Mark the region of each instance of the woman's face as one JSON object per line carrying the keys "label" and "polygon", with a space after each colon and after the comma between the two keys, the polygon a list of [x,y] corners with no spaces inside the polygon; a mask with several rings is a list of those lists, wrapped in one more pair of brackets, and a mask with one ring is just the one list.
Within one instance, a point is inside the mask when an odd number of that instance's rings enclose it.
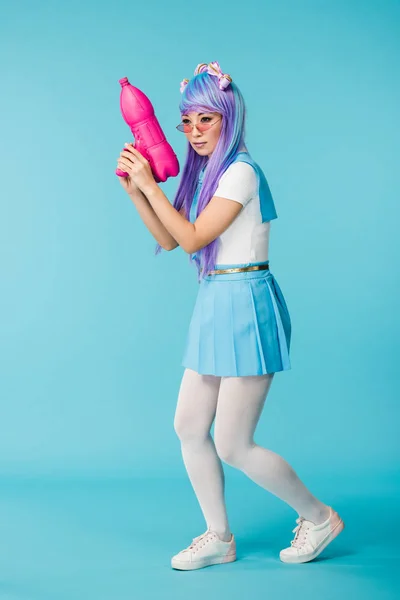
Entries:
{"label": "woman's face", "polygon": [[[202,132],[195,126],[193,127],[191,132],[185,133],[186,137],[191,145],[198,154],[202,156],[210,156],[216,147],[220,134],[222,123],[222,114],[215,112],[210,112],[200,113],[193,112],[182,115],[182,122],[188,124],[190,123],[194,125],[205,123],[211,124],[210,128]],[[195,145],[200,143],[203,145]]]}

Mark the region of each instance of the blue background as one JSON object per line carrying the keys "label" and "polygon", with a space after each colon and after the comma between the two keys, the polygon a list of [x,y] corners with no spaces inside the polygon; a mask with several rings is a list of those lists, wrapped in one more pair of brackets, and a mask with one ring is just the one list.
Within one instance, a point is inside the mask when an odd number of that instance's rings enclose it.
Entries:
{"label": "blue background", "polygon": [[[197,5],[174,1],[166,3],[56,2],[15,2],[2,6],[0,26],[1,81],[0,212],[1,273],[0,320],[0,600],[168,598],[266,597],[395,598],[398,557],[399,446],[398,435],[399,285],[399,94],[400,6],[396,1],[254,1]],[[126,76],[150,97],[165,133],[183,165],[186,140],[178,130],[181,79],[192,77],[197,63],[215,61],[234,78],[246,99],[248,149],[267,175],[279,217],[271,226],[270,266],[285,296],[292,318],[291,371],[276,375],[256,433],[256,442],[283,455],[315,494],[340,512],[347,526],[343,534],[315,562],[296,566],[279,563],[279,550],[289,544],[297,513],[226,464],[227,504],[238,547],[238,562],[184,574],[170,569],[170,558],[206,528],[183,465],[173,421],[180,380],[183,346],[198,286],[195,271],[181,249],[154,257],[155,243],[114,174],[119,151],[131,135],[119,112],[119,79]],[[178,179],[160,185],[172,202]]]}

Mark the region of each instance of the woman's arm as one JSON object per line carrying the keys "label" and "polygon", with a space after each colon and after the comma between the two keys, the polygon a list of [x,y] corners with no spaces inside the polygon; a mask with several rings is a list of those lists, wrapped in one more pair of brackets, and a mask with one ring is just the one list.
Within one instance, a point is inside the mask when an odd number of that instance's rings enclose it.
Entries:
{"label": "woman's arm", "polygon": [[[165,250],[169,251],[175,249],[179,244],[163,225],[145,195],[137,187],[136,191],[128,194],[137,209],[139,214],[147,228],[156,240]],[[179,213],[184,214],[184,206]]]}
{"label": "woman's arm", "polygon": [[[193,224],[182,213],[177,211],[157,184],[151,171],[150,163],[132,145],[128,144],[129,150],[134,156],[129,158],[128,171],[132,180],[147,199],[160,222],[157,226],[158,234],[162,226],[168,234],[162,229],[162,239],[167,238],[164,242],[168,248],[173,249],[175,241],[189,254],[196,252],[220,236],[231,224],[243,208],[243,203],[239,200],[217,196],[213,196],[210,201]],[[124,151],[121,159],[122,167],[128,162],[124,155],[129,153]],[[151,222],[154,226],[154,216]],[[149,209],[145,209],[148,216]]]}
{"label": "woman's arm", "polygon": [[[235,219],[243,207],[240,202],[216,196],[212,197],[209,203],[193,224],[189,221],[179,212],[174,208],[159,186],[155,182],[142,190],[160,221],[178,245],[182,247],[186,253],[195,253],[221,235]],[[177,246],[171,245],[171,249]]]}

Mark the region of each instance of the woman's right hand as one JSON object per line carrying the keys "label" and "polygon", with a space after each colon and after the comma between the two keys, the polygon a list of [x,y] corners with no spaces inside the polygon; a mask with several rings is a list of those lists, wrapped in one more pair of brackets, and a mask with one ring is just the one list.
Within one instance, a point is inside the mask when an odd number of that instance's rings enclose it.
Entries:
{"label": "woman's right hand", "polygon": [[[122,150],[118,159],[117,163],[117,167],[122,171],[129,173],[129,166],[133,163],[129,158],[133,156],[131,152],[127,150]],[[129,175],[125,177],[118,176],[119,181],[126,192],[130,195],[138,192],[139,188],[133,181]]]}

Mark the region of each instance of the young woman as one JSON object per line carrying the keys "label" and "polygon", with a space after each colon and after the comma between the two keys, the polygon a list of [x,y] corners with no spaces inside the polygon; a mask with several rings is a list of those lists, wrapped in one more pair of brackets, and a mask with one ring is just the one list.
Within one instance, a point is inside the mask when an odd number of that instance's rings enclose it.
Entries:
{"label": "young woman", "polygon": [[[188,142],[186,160],[173,206],[154,180],[149,163],[130,143],[118,157],[118,167],[130,175],[119,180],[134,202],[145,224],[158,242],[156,252],[182,247],[196,266],[200,284],[190,325],[182,364],[185,368],[179,392],[174,425],[181,442],[183,460],[207,525],[207,530],[171,559],[174,569],[187,570],[234,561],[236,557],[236,542],[229,526],[224,496],[225,481],[221,460],[241,470],[256,483],[291,506],[299,515],[290,546],[279,553],[283,562],[300,563],[312,560],[343,530],[344,524],[338,513],[312,495],[289,464],[279,455],[256,444],[253,436],[275,373],[291,368],[289,357],[291,323],[284,297],[269,267],[268,250],[270,222],[277,217],[273,200],[264,173],[248,152],[245,143],[245,104],[239,89],[230,76],[221,72],[218,62],[197,65],[192,80],[184,79],[181,84],[182,101],[179,106],[183,121],[176,127],[185,134]],[[209,433],[215,419],[214,438]]]}

